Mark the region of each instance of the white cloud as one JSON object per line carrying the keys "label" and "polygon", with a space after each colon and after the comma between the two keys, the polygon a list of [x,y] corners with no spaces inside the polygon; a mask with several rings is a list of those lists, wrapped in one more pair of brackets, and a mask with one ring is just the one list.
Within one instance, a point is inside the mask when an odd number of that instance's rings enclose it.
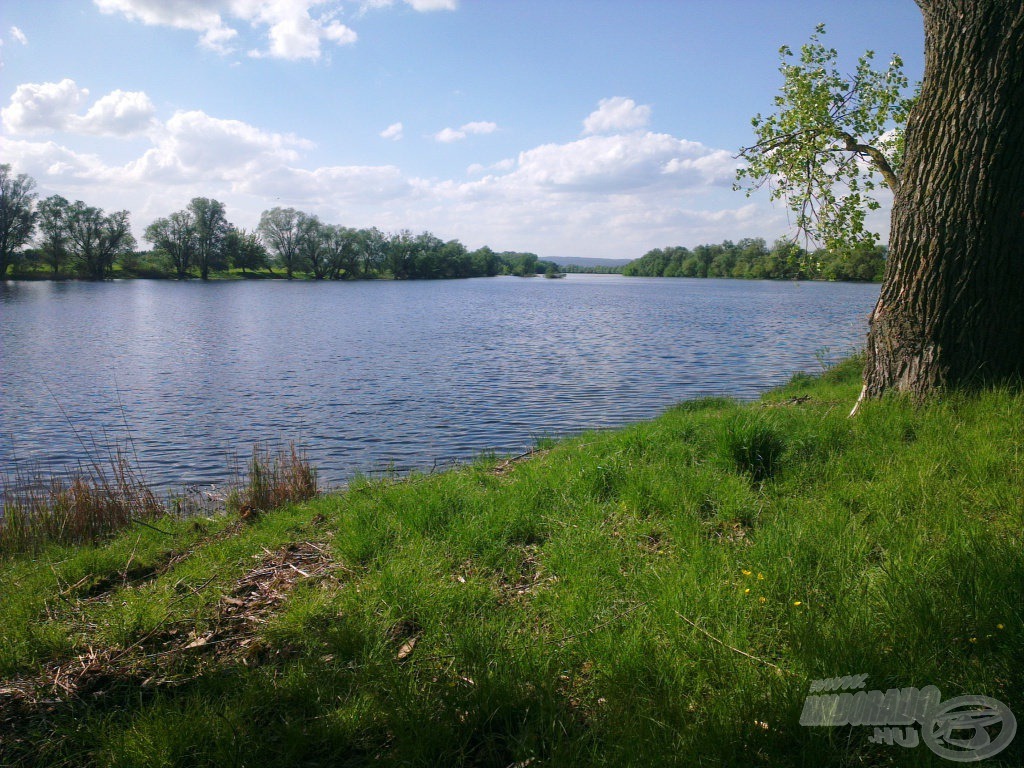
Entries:
{"label": "white cloud", "polygon": [[638,256],[652,247],[668,243],[693,244],[747,236],[774,236],[786,226],[772,212],[733,195],[730,188],[736,164],[729,152],[664,134],[635,131],[614,135],[593,135],[575,141],[542,145],[491,165],[473,164],[466,171],[473,180],[416,182],[416,192],[397,209],[388,207],[391,214],[413,229],[423,226],[472,243],[529,250],[548,255]]}
{"label": "white cloud", "polygon": [[584,134],[598,134],[613,133],[643,128],[647,126],[650,120],[651,108],[645,105],[637,105],[633,99],[622,97],[614,97],[601,100],[597,109],[584,120]]}
{"label": "white cloud", "polygon": [[445,128],[434,135],[435,140],[442,143],[452,143],[466,138],[466,134],[465,132],[450,128]]}
{"label": "white cloud", "polygon": [[382,138],[394,141],[398,141],[402,139],[404,135],[404,130],[402,122],[397,122],[390,125],[379,134]]}
{"label": "white cloud", "polygon": [[321,55],[321,41],[326,40],[342,45],[354,43],[358,37],[355,32],[328,15],[315,18],[309,13],[311,8],[322,3],[317,0],[233,0],[232,7],[234,12],[254,24],[267,25],[270,44],[267,52],[250,51],[253,56],[269,56],[288,60],[319,59]]}
{"label": "white cloud", "polygon": [[320,54],[320,31],[312,19],[307,16],[287,18],[277,22],[270,27],[269,34],[270,43],[269,54],[274,57],[292,60],[307,58],[318,58]]}
{"label": "white cloud", "polygon": [[468,245],[488,244],[497,249],[531,250],[545,256],[574,255],[635,258],[651,248],[671,244],[692,245],[751,236],[773,237],[785,228],[785,222],[756,204],[732,196],[710,197],[685,189],[641,189],[610,193],[594,193],[589,191],[538,189],[512,174],[461,184],[446,181],[425,187],[402,205],[387,207],[393,218],[389,225],[431,229],[444,237],[457,237]]}
{"label": "white cloud", "polygon": [[136,180],[178,182],[207,178],[235,181],[248,175],[297,161],[299,149],[313,149],[312,143],[295,136],[266,132],[241,121],[216,118],[197,110],[176,112],[164,125],[155,146],[125,168],[127,174]]}
{"label": "white cloud", "polygon": [[0,110],[5,129],[14,134],[65,131],[84,134],[126,136],[141,133],[153,127],[155,108],[146,93],[116,90],[98,99],[84,115],[76,114],[89,95],[88,89],[80,88],[72,79],[65,79],[57,83],[26,83],[17,87],[8,106]]}
{"label": "white cloud", "polygon": [[541,145],[489,166],[474,164],[466,170],[470,176],[486,175],[467,182],[443,181],[420,186],[415,205],[408,205],[405,225],[415,228],[409,219],[419,213],[434,231],[447,231],[467,241],[530,250],[549,255],[638,256],[652,247],[668,243],[693,244],[752,235],[773,236],[785,226],[767,210],[734,196],[730,189],[736,165],[731,153],[665,134],[633,131],[616,135],[597,135],[566,143]]}
{"label": "white cloud", "polygon": [[70,128],[78,132],[105,135],[126,136],[144,132],[154,126],[155,107],[145,92],[130,92],[115,90],[96,101],[83,117],[73,117],[70,122]]}
{"label": "white cloud", "polygon": [[221,25],[204,30],[199,42],[200,46],[219,54],[224,55],[231,53],[232,49],[230,42],[238,36],[237,30]]}
{"label": "white cloud", "polygon": [[493,133],[498,127],[496,123],[483,121],[477,121],[464,124],[459,129],[446,128],[435,134],[434,139],[439,142],[444,143],[451,143],[463,140],[470,134],[480,135]]}
{"label": "white cloud", "polygon": [[469,134],[489,134],[497,130],[497,124],[493,122],[481,121],[466,123],[468,124],[462,125],[461,130]]}
{"label": "white cloud", "polygon": [[663,166],[662,173],[669,175],[684,175],[695,174],[709,183],[726,184],[731,184],[734,179],[737,166],[737,160],[729,150],[710,150],[695,157],[674,157]]}
{"label": "white cloud", "polygon": [[623,190],[657,186],[694,186],[731,183],[736,165],[729,152],[712,150],[699,143],[675,138],[667,134],[649,133],[630,133],[610,136],[591,136],[566,144],[544,145],[521,153],[514,174],[525,182],[541,187],[598,191]]}
{"label": "white cloud", "polygon": [[475,176],[490,172],[491,173],[503,173],[514,169],[516,161],[512,158],[507,158],[496,163],[486,166],[482,164],[474,163],[467,167],[467,175]]}
{"label": "white cloud", "polygon": [[88,90],[79,88],[73,80],[67,78],[57,83],[26,83],[17,87],[8,106],[0,110],[0,116],[6,129],[12,133],[30,133],[46,131],[59,131],[65,128],[78,108],[88,95]]}
{"label": "white cloud", "polygon": [[[420,12],[428,12],[444,10],[453,11],[457,9],[457,0],[404,0],[405,4],[414,10]],[[365,0],[362,5],[363,9],[372,9],[387,8],[395,5],[395,0]]]}
{"label": "white cloud", "polygon": [[220,14],[229,3],[216,0],[93,0],[99,11],[108,14],[121,14],[131,20],[152,26],[168,26],[173,28],[201,32],[200,45],[220,53],[228,52],[228,42],[237,36],[237,31],[226,24]]}
{"label": "white cloud", "polygon": [[298,205],[335,206],[340,202],[364,204],[385,201],[391,203],[409,194],[412,188],[410,182],[396,166],[329,166],[309,170],[287,166],[269,169],[263,174],[246,178],[235,187],[239,191],[269,199],[294,200]]}
{"label": "white cloud", "polygon": [[457,0],[405,0],[405,2],[415,10],[421,12],[444,10],[454,11],[457,7]]}
{"label": "white cloud", "polygon": [[466,132],[453,128],[445,128],[434,134],[434,140],[448,145],[454,141],[460,141],[466,137]]}
{"label": "white cloud", "polygon": [[9,31],[11,38],[22,45],[28,45],[28,39],[24,32],[18,26],[12,26]]}
{"label": "white cloud", "polygon": [[333,21],[322,28],[322,34],[324,38],[340,45],[350,44],[356,42],[357,38],[356,32],[339,22]]}
{"label": "white cloud", "polygon": [[[136,230],[182,206],[193,196],[211,196],[226,202],[232,222],[251,229],[262,210],[275,205],[289,205],[320,215],[324,220],[345,225],[434,231],[443,238],[458,238],[472,248],[486,243],[497,249],[531,250],[544,255],[638,256],[655,245],[707,243],[750,236],[775,237],[786,228],[784,215],[729,191],[735,161],[728,152],[666,134],[633,131],[617,135],[593,135],[565,143],[552,143],[524,150],[514,158],[469,167],[470,180],[414,178],[393,165],[306,165],[302,157],[314,144],[297,136],[268,131],[247,123],[192,110],[175,112],[165,123],[152,123],[145,134],[152,145],[130,162],[120,164],[52,142],[18,141],[0,136],[0,155],[37,179],[41,193],[79,197],[107,209],[130,208]],[[79,121],[86,122],[94,114],[95,125],[116,126],[118,114],[129,124],[141,124],[149,111],[148,102],[117,90],[100,100]],[[493,123],[466,123],[459,132],[487,132],[496,128]],[[65,85],[66,94],[83,93]]]}
{"label": "white cloud", "polygon": [[[149,25],[165,26],[199,33],[199,45],[222,54],[232,52],[240,32],[233,24],[238,22],[266,33],[266,48],[249,50],[249,56],[299,60],[319,60],[323,54],[322,44],[348,45],[357,41],[358,33],[337,19],[340,3],[326,0],[92,0],[102,13],[119,15]],[[408,5],[418,11],[455,10],[456,0],[405,0]],[[373,2],[372,7],[386,7],[391,2]]]}
{"label": "white cloud", "polygon": [[183,29],[201,31],[221,23],[220,11],[226,7],[228,3],[215,0],[93,0],[99,11],[108,14],[121,14],[131,19],[149,25],[163,25]]}
{"label": "white cloud", "polygon": [[109,169],[96,155],[75,152],[52,141],[38,142],[15,140],[0,136],[0,153],[6,158],[15,159],[19,172],[27,173],[39,181],[52,187],[55,185],[62,190],[66,184],[75,187],[83,183],[92,186],[109,179]]}

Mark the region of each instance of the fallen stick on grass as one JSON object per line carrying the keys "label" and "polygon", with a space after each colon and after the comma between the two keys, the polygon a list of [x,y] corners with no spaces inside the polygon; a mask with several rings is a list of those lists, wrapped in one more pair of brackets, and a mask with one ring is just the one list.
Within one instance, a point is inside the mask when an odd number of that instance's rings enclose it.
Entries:
{"label": "fallen stick on grass", "polygon": [[677,610],[676,615],[685,622],[690,625],[715,642],[732,651],[743,656],[772,668],[782,674],[798,677],[796,674],[766,660],[762,659],[726,643],[681,614]]}

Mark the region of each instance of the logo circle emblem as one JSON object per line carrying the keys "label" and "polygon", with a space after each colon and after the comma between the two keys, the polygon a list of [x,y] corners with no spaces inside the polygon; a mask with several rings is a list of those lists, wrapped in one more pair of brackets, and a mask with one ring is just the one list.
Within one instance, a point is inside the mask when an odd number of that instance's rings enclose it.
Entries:
{"label": "logo circle emblem", "polygon": [[[1012,741],[1016,732],[1016,720],[1007,705],[993,698],[980,695],[964,695],[941,703],[931,715],[930,720],[922,724],[922,738],[929,748],[940,757],[953,761],[972,762],[983,760],[1000,752]],[[994,734],[987,729],[1000,725],[1000,729]]]}

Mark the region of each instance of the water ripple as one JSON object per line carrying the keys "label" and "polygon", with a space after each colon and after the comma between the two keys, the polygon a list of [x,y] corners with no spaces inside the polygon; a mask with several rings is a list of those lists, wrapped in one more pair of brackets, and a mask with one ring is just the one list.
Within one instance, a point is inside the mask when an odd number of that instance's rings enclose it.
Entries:
{"label": "water ripple", "polygon": [[750,398],[799,370],[816,370],[818,349],[843,355],[861,344],[878,286],[702,280],[658,280],[574,275],[560,281],[496,278],[461,281],[340,283],[320,286],[281,282],[181,283],[150,281],[96,284],[0,283],[0,461],[55,473],[102,455],[131,437],[144,474],[160,487],[226,479],[231,456],[246,456],[255,441],[302,444],[328,483],[338,484],[358,472],[429,467],[489,450],[519,452],[541,436],[576,433],[651,417],[679,400],[708,393]]}

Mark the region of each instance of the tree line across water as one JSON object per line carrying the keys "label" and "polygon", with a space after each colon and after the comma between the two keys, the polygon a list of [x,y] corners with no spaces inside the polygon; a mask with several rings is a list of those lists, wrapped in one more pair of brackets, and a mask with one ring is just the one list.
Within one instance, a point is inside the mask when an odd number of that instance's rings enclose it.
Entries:
{"label": "tree line across water", "polygon": [[239,228],[228,221],[224,202],[197,196],[183,209],[149,223],[143,239],[153,247],[140,251],[126,210],[109,213],[80,201],[71,202],[57,194],[38,201],[31,176],[12,174],[9,164],[0,167],[0,280],[12,269],[17,276],[75,277],[98,280],[119,276],[181,279],[217,276],[308,278],[316,280],[465,278],[506,274],[559,276],[562,272],[620,272],[627,276],[880,281],[885,265],[885,248],[862,243],[839,249],[808,252],[791,241],[779,240],[770,250],[762,238],[719,244],[655,249],[623,267],[557,265],[532,253],[496,252],[487,246],[471,251],[457,240],[444,241],[428,232],[415,235],[407,230],[387,234],[376,228],[358,229],[323,222],[318,216],[291,208],[276,207],[263,212],[254,231]]}
{"label": "tree line across water", "polygon": [[817,280],[856,281],[881,281],[885,269],[887,250],[884,246],[859,243],[841,249],[808,251],[789,240],[779,240],[769,249],[762,238],[741,240],[737,243],[727,240],[720,244],[697,246],[691,250],[682,246],[652,250],[622,268],[622,274],[629,276]]}
{"label": "tree line across water", "polygon": [[378,278],[411,279],[461,278],[505,274],[526,276],[540,273],[557,274],[558,266],[531,253],[496,252],[486,246],[470,252],[459,240],[444,241],[428,232],[415,235],[407,230],[388,234],[376,228],[359,229],[326,223],[315,215],[291,208],[276,207],[263,212],[254,231],[238,228],[228,221],[224,202],[197,196],[183,209],[148,224],[143,236],[153,249],[141,252],[131,230],[128,210],[109,213],[80,201],[71,202],[56,194],[37,202],[32,178],[24,174],[13,175],[9,165],[0,165],[0,279],[13,267],[22,275],[44,275],[55,278],[72,277],[100,280],[118,276],[185,279],[237,271],[242,276],[302,277],[340,280]]}

